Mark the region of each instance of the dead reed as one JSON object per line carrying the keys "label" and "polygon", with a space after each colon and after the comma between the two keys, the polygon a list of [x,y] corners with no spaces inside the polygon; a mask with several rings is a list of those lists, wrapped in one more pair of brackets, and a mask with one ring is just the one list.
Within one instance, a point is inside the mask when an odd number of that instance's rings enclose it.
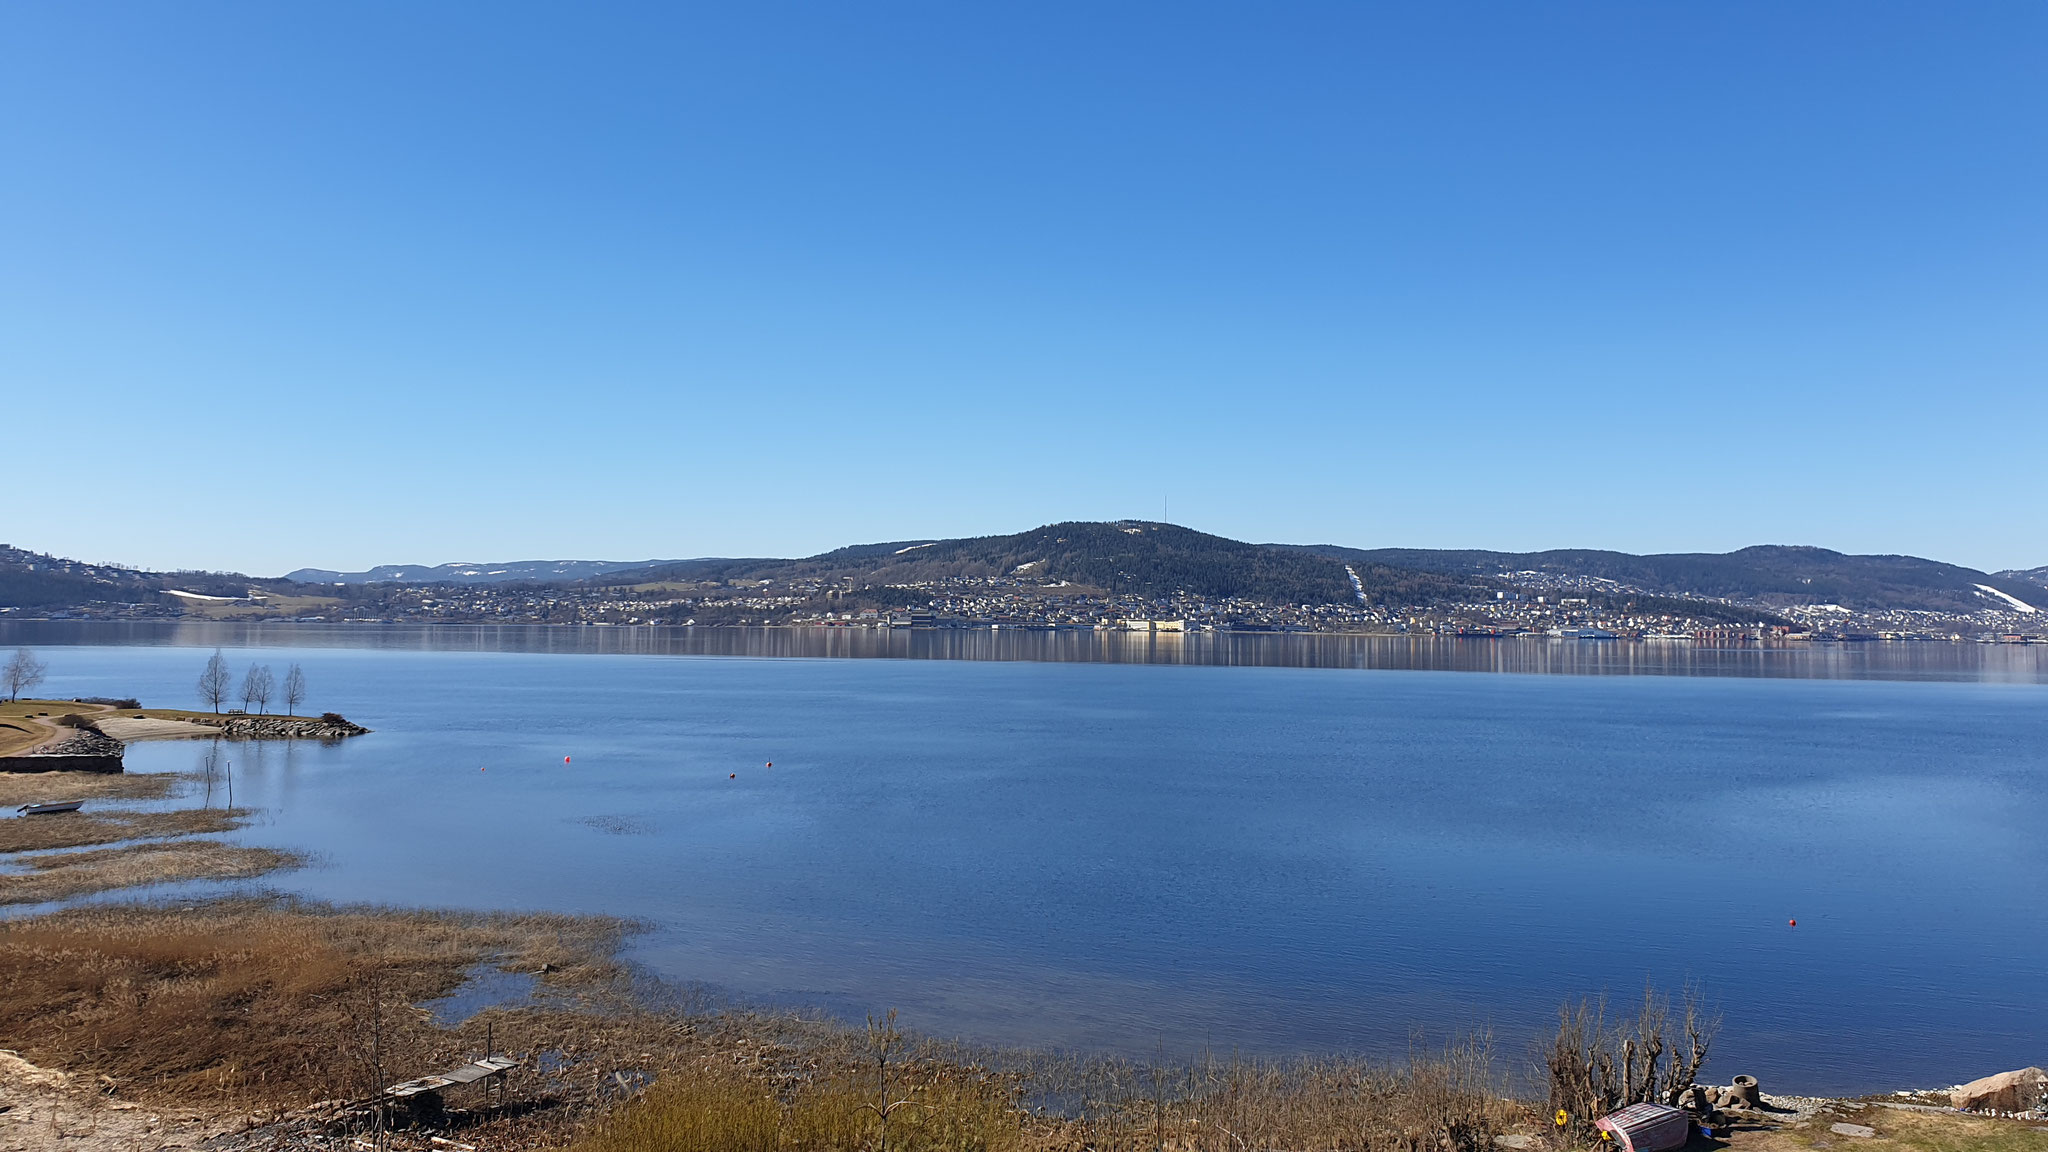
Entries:
{"label": "dead reed", "polygon": [[203,839],[137,843],[71,852],[52,852],[22,857],[16,862],[30,868],[28,872],[0,874],[0,905],[45,903],[120,888],[204,879],[243,879],[303,863],[299,857],[280,851]]}
{"label": "dead reed", "polygon": [[0,853],[53,850],[113,843],[133,839],[160,839],[179,836],[213,834],[238,828],[251,813],[248,809],[201,809],[162,812],[114,811],[66,813],[0,821]]}
{"label": "dead reed", "polygon": [[606,1118],[575,1152],[625,1152],[684,1147],[715,1152],[857,1152],[1080,1147],[1105,1152],[1255,1152],[1273,1149],[1348,1149],[1411,1152],[1492,1152],[1492,1136],[1531,1119],[1528,1107],[1506,1100],[1489,1046],[1478,1040],[1396,1062],[1337,1059],[1278,1061],[1209,1059],[1177,1064],[1005,1054],[993,1065],[946,1054],[944,1046],[905,1046],[889,1066],[891,1027],[821,1036],[808,1051],[809,1074],[763,1078],[711,1063],[672,1071],[647,1093]]}
{"label": "dead reed", "polygon": [[[1208,1059],[1177,1063],[981,1052],[903,1037],[887,1017],[861,1029],[795,1017],[703,1012],[701,1002],[653,1000],[612,957],[626,924],[597,919],[331,908],[276,899],[238,899],[188,907],[101,904],[0,925],[0,1046],[98,1083],[118,1098],[219,1109],[282,1108],[324,1099],[360,1099],[382,1086],[481,1055],[489,1028],[495,1050],[526,1056],[504,1099],[487,1107],[473,1088],[439,1124],[477,1146],[635,1152],[665,1149],[882,1152],[998,1152],[1086,1148],[1109,1152],[1250,1152],[1337,1149],[1395,1152],[1492,1152],[1492,1135],[1530,1125],[1529,1107],[1513,1103],[1484,1039],[1417,1053],[1405,1061]],[[480,962],[541,973],[548,1003],[490,1010],[459,1027],[443,1027],[417,1005],[450,992]]]}
{"label": "dead reed", "polygon": [[72,772],[19,773],[0,773],[0,808],[11,809],[27,803],[52,800],[87,799],[155,800],[169,796],[185,782],[185,776],[169,773],[108,773]]}
{"label": "dead reed", "polygon": [[[910,1080],[898,1084],[899,1095],[885,1102],[855,1074],[839,1073],[778,1095],[771,1086],[727,1071],[672,1076],[604,1121],[576,1147],[578,1152],[648,1152],[663,1149],[688,1149],[694,1152],[785,1152],[789,1150],[888,1152],[1000,1152],[1021,1147],[1026,1139],[1022,1117],[1000,1087]],[[881,1108],[897,1104],[887,1117],[886,1130]]]}
{"label": "dead reed", "polygon": [[87,906],[0,926],[0,1043],[38,1064],[96,1077],[123,1096],[191,1105],[282,1106],[356,1095],[427,1070],[435,1061],[469,1057],[468,1040],[412,1006],[456,988],[470,967],[491,957],[602,985],[615,974],[609,957],[621,929],[614,921],[552,917],[482,917],[364,909],[337,910],[274,900],[232,900],[183,909],[134,905]]}

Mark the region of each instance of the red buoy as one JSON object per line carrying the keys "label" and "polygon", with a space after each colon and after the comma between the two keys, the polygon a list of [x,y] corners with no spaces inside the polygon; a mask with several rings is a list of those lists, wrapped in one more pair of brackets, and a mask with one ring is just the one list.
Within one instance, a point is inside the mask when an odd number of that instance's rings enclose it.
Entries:
{"label": "red buoy", "polygon": [[1788,921],[1790,927],[1796,928],[1797,924],[1796,918]]}
{"label": "red buoy", "polygon": [[736,779],[736,773],[729,774],[729,779]]}
{"label": "red buoy", "polygon": [[773,762],[771,761],[766,763],[766,768],[773,768]]}
{"label": "red buoy", "polygon": [[571,762],[571,757],[565,755],[564,760],[565,764]]}

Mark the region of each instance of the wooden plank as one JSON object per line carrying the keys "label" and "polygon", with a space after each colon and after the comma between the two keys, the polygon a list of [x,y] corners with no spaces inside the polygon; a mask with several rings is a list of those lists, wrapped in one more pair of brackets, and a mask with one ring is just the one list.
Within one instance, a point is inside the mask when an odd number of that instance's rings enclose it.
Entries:
{"label": "wooden plank", "polygon": [[383,1094],[386,1098],[402,1099],[449,1087],[472,1083],[501,1076],[522,1062],[513,1057],[493,1056],[466,1064],[443,1073],[414,1079],[386,1088]]}

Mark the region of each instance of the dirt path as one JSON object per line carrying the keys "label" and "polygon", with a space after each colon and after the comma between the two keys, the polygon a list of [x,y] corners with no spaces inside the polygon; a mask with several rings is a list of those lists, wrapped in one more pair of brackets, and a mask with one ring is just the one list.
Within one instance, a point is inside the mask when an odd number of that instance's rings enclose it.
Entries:
{"label": "dirt path", "polygon": [[0,755],[22,755],[69,738],[76,730],[54,723],[58,717],[69,713],[94,719],[113,712],[111,706],[63,701],[25,700],[17,703],[52,714],[48,716],[27,716],[25,708],[15,707],[16,702],[6,702],[9,706],[7,714],[0,716]]}
{"label": "dirt path", "polygon": [[0,755],[21,755],[58,740],[60,733],[68,734],[70,730],[60,728],[42,717],[13,716],[0,721]]}
{"label": "dirt path", "polygon": [[241,1127],[195,1111],[154,1109],[112,1099],[60,1071],[38,1067],[10,1051],[0,1050],[0,1117],[0,1152],[133,1152],[137,1149],[164,1150],[195,1148],[204,1141]]}

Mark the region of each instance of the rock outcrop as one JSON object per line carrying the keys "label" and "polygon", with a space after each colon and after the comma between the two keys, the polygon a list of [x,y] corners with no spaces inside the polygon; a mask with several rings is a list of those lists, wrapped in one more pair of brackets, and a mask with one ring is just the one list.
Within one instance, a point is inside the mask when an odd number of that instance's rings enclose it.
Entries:
{"label": "rock outcrop", "polygon": [[371,730],[335,715],[314,719],[254,716],[229,716],[215,722],[227,739],[310,739],[334,741],[367,733]]}
{"label": "rock outcrop", "polygon": [[1981,1078],[1953,1089],[1950,1094],[1952,1106],[1958,1109],[1976,1111],[2017,1112],[2031,1109],[2040,1103],[2048,1089],[2048,1072],[2039,1067],[2030,1067]]}

